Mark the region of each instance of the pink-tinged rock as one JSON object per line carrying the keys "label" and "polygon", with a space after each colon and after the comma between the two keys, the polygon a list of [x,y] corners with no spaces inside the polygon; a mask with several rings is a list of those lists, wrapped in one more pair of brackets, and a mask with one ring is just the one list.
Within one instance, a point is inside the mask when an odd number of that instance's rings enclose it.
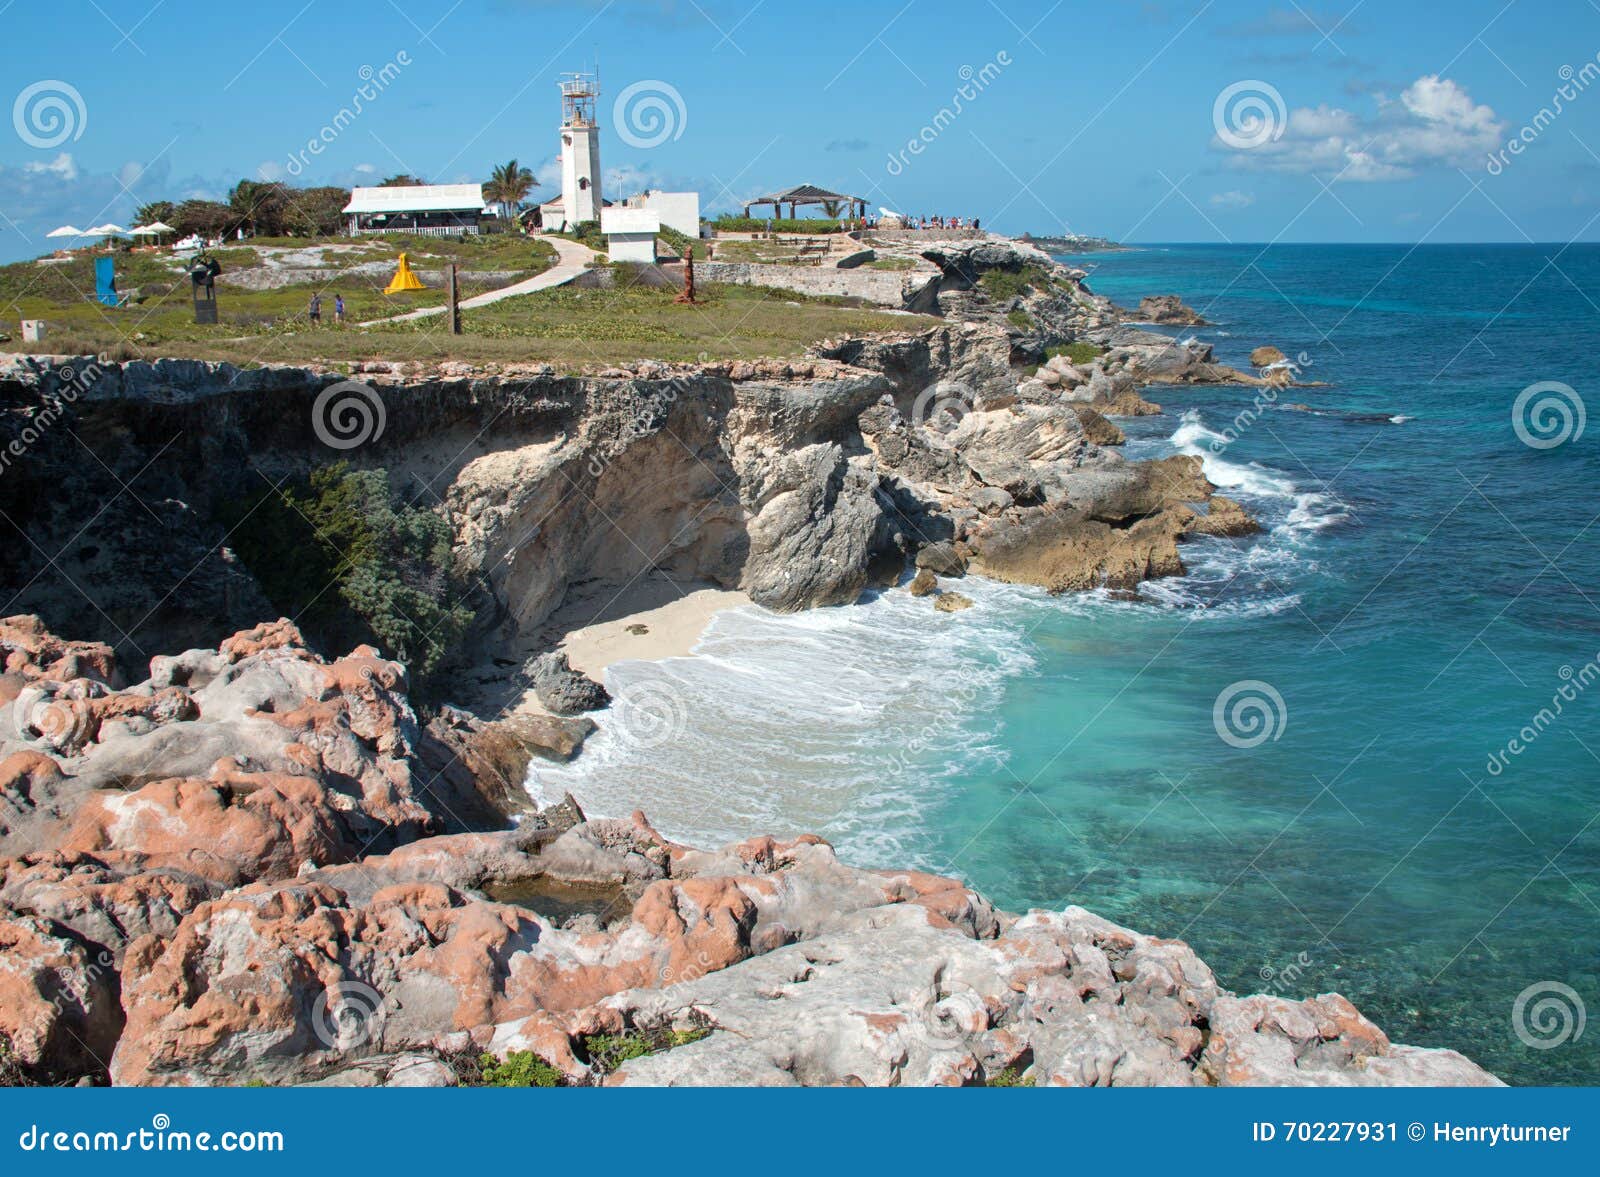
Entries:
{"label": "pink-tinged rock", "polygon": [[15,1061],[34,1082],[57,1083],[105,1073],[121,1028],[121,1011],[117,1002],[111,954],[94,952],[53,921],[0,909],[0,1033]]}

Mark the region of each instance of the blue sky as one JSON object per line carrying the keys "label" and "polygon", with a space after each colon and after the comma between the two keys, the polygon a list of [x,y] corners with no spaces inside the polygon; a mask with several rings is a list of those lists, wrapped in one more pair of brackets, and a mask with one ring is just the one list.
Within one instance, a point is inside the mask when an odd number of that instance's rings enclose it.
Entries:
{"label": "blue sky", "polygon": [[[58,223],[128,222],[137,200],[221,195],[240,176],[350,185],[406,170],[438,183],[477,179],[512,155],[535,169],[552,195],[560,72],[600,61],[607,196],[647,186],[696,187],[711,210],[802,181],[844,189],[905,212],[976,216],[1001,231],[1084,232],[1133,241],[1540,241],[1600,238],[1600,11],[1584,0],[1459,0],[1451,5],[1347,0],[1241,3],[1170,0],[1028,3],[1017,0],[892,0],[882,5],[731,4],[721,0],[295,0],[268,6],[161,0],[0,0],[12,126],[0,125],[0,260],[39,254]],[[371,72],[363,110],[341,120]],[[322,153],[294,159],[312,138],[329,140]]]}

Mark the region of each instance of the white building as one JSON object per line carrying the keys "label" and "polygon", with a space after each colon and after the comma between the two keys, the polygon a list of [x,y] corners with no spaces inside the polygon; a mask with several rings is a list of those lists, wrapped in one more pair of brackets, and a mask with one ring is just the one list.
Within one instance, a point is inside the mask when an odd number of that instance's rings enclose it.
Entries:
{"label": "white building", "polygon": [[430,236],[459,236],[478,233],[485,207],[480,183],[479,184],[421,185],[353,188],[350,202],[342,210],[347,216],[350,235],[393,232]]}
{"label": "white building", "polygon": [[668,192],[657,190],[648,190],[643,193],[627,198],[626,204],[629,208],[648,209],[658,213],[662,224],[692,239],[700,238],[700,202],[698,192]]}
{"label": "white building", "polygon": [[554,229],[570,229],[586,221],[598,221],[603,207],[600,180],[599,128],[595,117],[595,106],[599,93],[597,77],[588,74],[566,74],[559,83],[562,99],[563,115],[560,129],[562,177],[562,225],[545,225]]}
{"label": "white building", "polygon": [[655,243],[661,228],[661,218],[654,210],[612,207],[603,211],[601,218],[601,229],[607,239],[608,255],[612,262],[631,262],[654,264],[656,260]]}

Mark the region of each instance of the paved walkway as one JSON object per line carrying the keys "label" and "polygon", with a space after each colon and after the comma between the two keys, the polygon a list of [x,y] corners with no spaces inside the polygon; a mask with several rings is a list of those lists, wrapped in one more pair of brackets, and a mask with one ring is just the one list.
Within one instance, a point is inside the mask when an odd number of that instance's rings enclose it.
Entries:
{"label": "paved walkway", "polygon": [[[549,269],[533,277],[505,287],[462,300],[459,305],[463,310],[489,305],[505,299],[535,292],[566,284],[584,272],[590,260],[597,255],[587,247],[563,238],[550,236],[540,238],[554,247],[558,256],[556,263]],[[437,306],[359,324],[364,327],[376,324],[420,319],[445,313],[446,307]]]}

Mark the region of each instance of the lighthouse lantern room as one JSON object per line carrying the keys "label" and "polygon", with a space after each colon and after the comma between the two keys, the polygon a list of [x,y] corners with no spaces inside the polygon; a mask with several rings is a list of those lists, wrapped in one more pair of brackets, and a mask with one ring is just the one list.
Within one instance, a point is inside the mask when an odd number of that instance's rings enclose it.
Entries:
{"label": "lighthouse lantern room", "polygon": [[562,178],[562,209],[566,228],[570,230],[580,223],[600,220],[602,201],[600,185],[599,128],[596,117],[596,104],[599,94],[598,75],[586,73],[567,73],[558,83],[562,99],[561,150]]}

